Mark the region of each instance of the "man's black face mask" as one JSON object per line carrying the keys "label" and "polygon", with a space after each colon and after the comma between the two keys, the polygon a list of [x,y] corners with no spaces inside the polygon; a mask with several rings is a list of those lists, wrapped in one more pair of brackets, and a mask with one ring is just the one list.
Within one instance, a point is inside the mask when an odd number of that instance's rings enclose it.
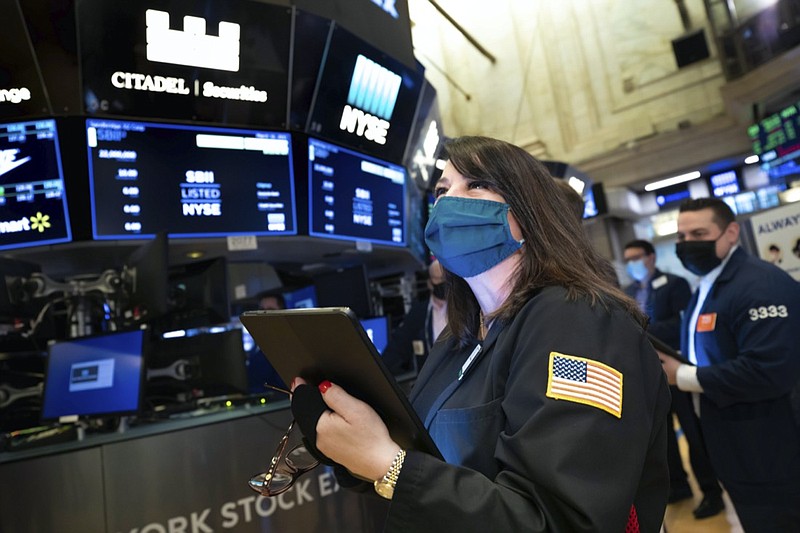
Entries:
{"label": "man's black face mask", "polygon": [[716,243],[719,237],[714,240],[692,241],[685,241],[676,243],[676,255],[687,270],[699,276],[703,276],[709,273],[721,263],[721,259],[716,256]]}

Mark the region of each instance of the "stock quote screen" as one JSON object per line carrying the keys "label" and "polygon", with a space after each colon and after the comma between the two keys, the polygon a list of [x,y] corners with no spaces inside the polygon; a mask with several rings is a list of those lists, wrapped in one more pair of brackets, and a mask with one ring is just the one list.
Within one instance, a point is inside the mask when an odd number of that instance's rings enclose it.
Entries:
{"label": "stock quote screen", "polygon": [[312,236],[361,241],[397,246],[406,246],[405,226],[406,199],[405,186],[405,171],[402,167],[341,147],[315,139],[309,139],[309,231]]}
{"label": "stock quote screen", "polygon": [[0,124],[0,249],[4,249],[69,242],[71,235],[55,119]]}
{"label": "stock quote screen", "polygon": [[165,230],[171,237],[218,237],[236,235],[296,235],[296,218],[290,133],[91,119],[86,122],[92,214],[93,235],[95,239],[140,238]]}

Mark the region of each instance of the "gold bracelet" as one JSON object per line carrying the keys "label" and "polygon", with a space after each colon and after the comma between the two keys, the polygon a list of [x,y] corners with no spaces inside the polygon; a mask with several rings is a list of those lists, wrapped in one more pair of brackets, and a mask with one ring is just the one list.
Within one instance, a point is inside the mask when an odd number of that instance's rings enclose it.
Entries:
{"label": "gold bracelet", "polygon": [[375,491],[383,498],[391,500],[394,493],[394,489],[398,478],[406,455],[406,451],[401,449],[396,455],[387,473],[380,479],[375,481],[374,484]]}

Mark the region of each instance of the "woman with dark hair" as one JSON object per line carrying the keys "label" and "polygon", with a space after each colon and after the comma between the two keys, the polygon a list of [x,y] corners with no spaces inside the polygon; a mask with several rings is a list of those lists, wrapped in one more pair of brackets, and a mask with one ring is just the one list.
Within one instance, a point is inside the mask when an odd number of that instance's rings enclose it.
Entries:
{"label": "woman with dark hair", "polygon": [[313,388],[299,377],[293,384],[296,398],[318,388],[327,409],[304,435],[317,450],[359,478],[373,482],[378,493],[392,500],[385,531],[652,531],[659,531],[667,501],[666,427],[670,395],[661,365],[643,330],[644,318],[636,304],[603,276],[605,260],[596,253],[543,165],[522,149],[502,141],[480,137],[463,137],[448,143],[449,160],[435,189],[436,201],[424,234],[428,245],[447,272],[448,327],[434,346],[409,398],[446,460],[398,447],[373,409],[328,380]]}

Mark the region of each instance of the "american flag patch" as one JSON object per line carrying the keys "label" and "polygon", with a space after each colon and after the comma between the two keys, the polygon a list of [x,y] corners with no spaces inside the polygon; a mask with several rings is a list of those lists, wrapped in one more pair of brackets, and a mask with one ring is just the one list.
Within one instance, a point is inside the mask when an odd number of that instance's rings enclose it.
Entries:
{"label": "american flag patch", "polygon": [[622,401],[622,374],[613,368],[594,360],[562,354],[557,352],[551,352],[549,362],[547,397],[581,403],[599,408],[621,419]]}

